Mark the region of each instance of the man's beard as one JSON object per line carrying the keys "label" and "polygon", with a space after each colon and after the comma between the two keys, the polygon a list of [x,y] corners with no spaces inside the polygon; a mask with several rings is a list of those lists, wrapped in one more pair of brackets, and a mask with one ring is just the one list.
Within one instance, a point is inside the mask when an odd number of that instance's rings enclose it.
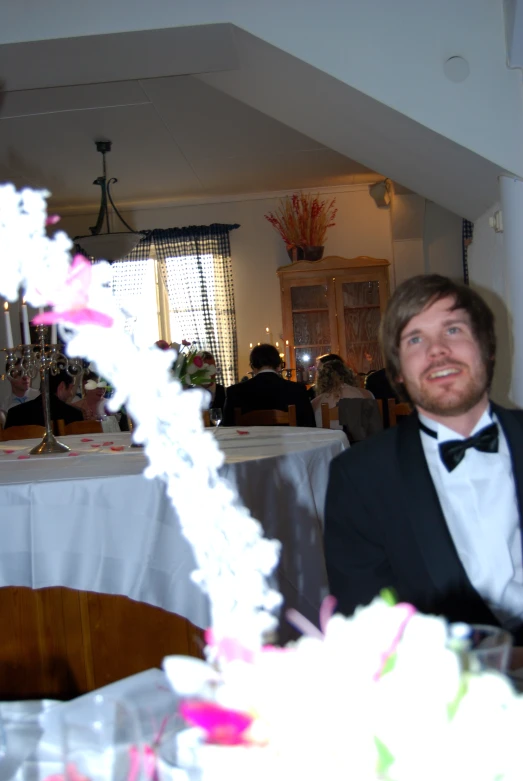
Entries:
{"label": "man's beard", "polygon": [[[405,383],[406,390],[413,404],[426,412],[444,417],[455,417],[466,413],[480,402],[488,391],[488,384],[486,368],[482,363],[481,370],[470,376],[467,384],[457,389],[445,392],[439,385],[432,389],[422,382],[418,387]],[[424,373],[424,377],[437,370],[439,366],[434,366]],[[461,368],[464,364],[450,364]],[[450,366],[447,361],[444,366]]]}

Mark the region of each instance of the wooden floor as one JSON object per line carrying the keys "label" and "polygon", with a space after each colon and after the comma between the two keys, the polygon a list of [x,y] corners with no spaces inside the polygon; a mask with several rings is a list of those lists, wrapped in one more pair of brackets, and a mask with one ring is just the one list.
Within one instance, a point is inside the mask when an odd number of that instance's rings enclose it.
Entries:
{"label": "wooden floor", "polygon": [[51,698],[68,699],[149,668],[161,666],[162,659],[168,654],[182,654],[202,657],[203,632],[184,618],[143,603],[135,602],[125,597],[78,591],[59,587],[34,590],[27,588],[9,587],[0,589],[0,699]]}

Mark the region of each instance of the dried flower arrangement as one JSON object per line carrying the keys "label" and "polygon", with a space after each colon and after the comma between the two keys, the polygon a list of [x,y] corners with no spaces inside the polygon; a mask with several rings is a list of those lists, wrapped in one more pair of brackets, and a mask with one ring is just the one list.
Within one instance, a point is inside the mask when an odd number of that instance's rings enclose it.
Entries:
{"label": "dried flower arrangement", "polygon": [[335,225],[334,220],[337,213],[335,206],[335,197],[331,201],[320,200],[318,195],[296,193],[280,200],[278,207],[274,213],[270,212],[264,216],[280,234],[288,249],[307,246],[316,247],[323,246],[326,237],[327,229]]}

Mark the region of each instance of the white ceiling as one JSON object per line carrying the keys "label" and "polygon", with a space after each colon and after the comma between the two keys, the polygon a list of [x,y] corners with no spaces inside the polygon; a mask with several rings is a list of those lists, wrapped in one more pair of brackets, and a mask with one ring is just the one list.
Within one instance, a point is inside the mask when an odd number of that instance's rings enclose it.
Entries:
{"label": "white ceiling", "polygon": [[0,180],[11,180],[18,186],[30,185],[51,189],[53,207],[95,207],[99,201],[99,189],[91,184],[101,172],[102,159],[93,142],[98,139],[112,140],[114,148],[107,158],[108,174],[119,178],[112,195],[118,205],[162,199],[177,199],[238,194],[351,183],[357,178],[373,179],[367,168],[191,75],[154,76],[165,73],[221,71],[238,68],[229,25],[205,27],[179,29],[75,39],[0,46],[0,70],[6,89],[0,119]]}
{"label": "white ceiling", "polygon": [[124,207],[149,201],[190,199],[345,184],[377,180],[377,171],[462,216],[475,219],[498,198],[497,177],[502,171],[490,162],[325,73],[229,24],[214,25],[0,45],[0,75],[6,90],[0,117],[0,177],[16,184],[46,187],[53,192],[52,206],[63,210],[96,208],[99,190],[91,183],[101,172],[101,158],[94,146],[95,139],[111,139],[114,148],[108,157],[108,174],[119,178],[113,192],[117,205]]}

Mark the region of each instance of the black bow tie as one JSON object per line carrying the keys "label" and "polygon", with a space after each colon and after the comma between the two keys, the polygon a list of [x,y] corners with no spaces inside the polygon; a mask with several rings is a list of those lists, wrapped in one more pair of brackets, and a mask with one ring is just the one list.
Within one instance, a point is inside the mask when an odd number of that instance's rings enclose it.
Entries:
{"label": "black bow tie", "polygon": [[[440,443],[439,446],[440,456],[446,468],[450,473],[463,460],[466,450],[470,448],[474,448],[481,452],[490,453],[494,453],[498,452],[499,442],[499,432],[497,423],[493,423],[480,430],[476,435],[463,440],[452,440]],[[420,420],[419,425],[421,430],[433,437],[437,439],[437,433],[426,426]]]}

